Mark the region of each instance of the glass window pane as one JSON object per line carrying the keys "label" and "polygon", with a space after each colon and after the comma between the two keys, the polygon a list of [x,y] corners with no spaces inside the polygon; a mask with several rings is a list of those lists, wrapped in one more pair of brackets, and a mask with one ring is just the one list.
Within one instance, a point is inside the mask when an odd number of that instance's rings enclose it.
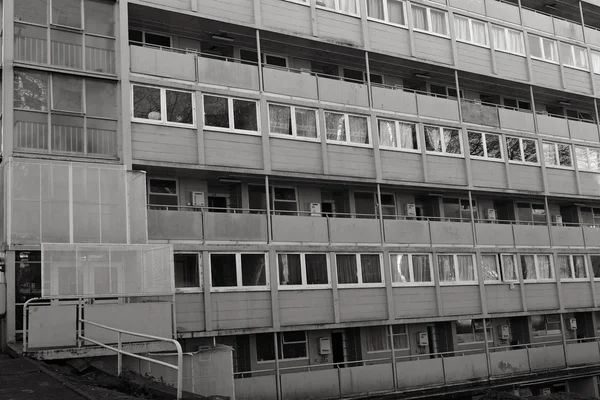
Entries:
{"label": "glass window pane", "polygon": [[543,58],[542,49],[542,47],[540,41],[540,37],[533,35],[529,34],[528,37],[531,55],[531,56],[541,58]]}
{"label": "glass window pane", "polygon": [[399,123],[399,147],[405,149],[419,150],[418,141],[418,137],[416,128],[416,124]]}
{"label": "glass window pane", "polygon": [[456,15],[455,14],[454,19],[455,25],[456,39],[469,42],[471,41],[471,33],[469,27],[469,19]]}
{"label": "glass window pane", "polygon": [[425,138],[426,150],[429,151],[442,152],[442,148],[440,132],[440,128],[436,127],[429,126],[425,126]]}
{"label": "glass window pane", "polygon": [[378,120],[379,132],[379,138],[380,146],[394,147],[398,147],[396,132],[396,125],[394,121],[382,120]]}
{"label": "glass window pane", "polygon": [[501,159],[502,157],[501,155],[500,138],[498,135],[492,134],[486,134],[485,138],[486,142],[487,152],[487,157],[490,158]]}
{"label": "glass window pane", "polygon": [[538,162],[536,146],[536,142],[533,140],[529,140],[523,139],[524,154],[525,162],[536,163]]}
{"label": "glass window pane", "polygon": [[368,118],[364,117],[349,116],[348,120],[349,122],[349,127],[350,141],[353,143],[365,144],[369,144],[368,125]]}
{"label": "glass window pane", "polygon": [[29,110],[48,111],[48,75],[44,73],[39,73],[19,71],[15,71],[14,78],[14,107],[18,109]]}
{"label": "glass window pane", "polygon": [[585,257],[583,256],[574,255],[572,258],[573,258],[574,275],[574,278],[583,279],[587,278],[587,272],[585,266]]}
{"label": "glass window pane", "polygon": [[338,283],[343,284],[354,284],[358,283],[358,273],[356,256],[353,254],[337,254],[336,257],[336,263],[338,279]]}
{"label": "glass window pane", "polygon": [[447,35],[446,12],[440,11],[434,9],[430,9],[431,27],[431,32],[437,33],[443,35]]}
{"label": "glass window pane", "polygon": [[236,262],[236,258],[235,254],[210,254],[211,266],[211,281],[212,287],[237,287]]}
{"label": "glass window pane", "polygon": [[194,113],[192,99],[192,93],[170,90],[166,90],[167,121],[184,124],[194,124]]}
{"label": "glass window pane", "polygon": [[501,259],[502,261],[502,272],[504,281],[514,281],[518,280],[518,278],[515,261],[515,257],[511,255],[502,255]]}
{"label": "glass window pane", "polygon": [[537,279],[537,275],[535,267],[535,259],[533,255],[521,255],[521,263],[522,273],[523,279]]}
{"label": "glass window pane", "polygon": [[405,25],[404,9],[402,1],[392,0],[388,0],[387,4],[388,6],[388,16],[389,22],[396,23],[396,24]]}
{"label": "glass window pane", "polygon": [[451,255],[438,255],[438,263],[439,277],[440,281],[445,282],[451,282],[457,280],[456,272],[454,264],[454,257]]}
{"label": "glass window pane", "polygon": [[51,32],[51,63],[54,65],[70,68],[81,69],[83,56],[82,51],[82,34],[52,29]]}
{"label": "glass window pane", "polygon": [[305,257],[306,274],[307,284],[310,285],[325,285],[329,283],[328,275],[327,258],[326,254],[306,254]]}
{"label": "glass window pane", "polygon": [[275,360],[275,350],[274,333],[262,333],[260,334],[256,334],[256,349],[257,361],[268,361]]}
{"label": "glass window pane", "polygon": [[498,273],[497,257],[494,253],[494,255],[481,255],[482,263],[482,268],[484,276],[484,280],[491,281],[500,280],[500,277]]}
{"label": "glass window pane", "polygon": [[54,24],[67,26],[81,28],[82,17],[81,0],[52,0],[52,23]]}
{"label": "glass window pane", "polygon": [[85,0],[84,6],[85,12],[85,29],[86,33],[91,33],[101,35],[115,37],[115,30],[114,2],[103,0]]}
{"label": "glass window pane", "polygon": [[257,103],[254,101],[248,101],[233,99],[234,128],[235,129],[243,130],[248,131],[258,131],[257,114]]}
{"label": "glass window pane", "polygon": [[133,109],[134,118],[148,119],[151,120],[160,121],[162,117],[161,110],[161,89],[137,85],[133,87]]}
{"label": "glass window pane", "polygon": [[544,58],[547,60],[551,61],[558,62],[558,54],[556,42],[552,40],[542,39],[544,51]]}
{"label": "glass window pane", "polygon": [[570,145],[560,144],[558,144],[558,146],[559,164],[562,166],[566,166],[571,167],[572,165],[571,154],[571,149]]}
{"label": "glass window pane", "polygon": [[391,268],[392,282],[399,283],[406,283],[410,282],[410,278],[408,258],[408,254],[391,254],[390,257]]}
{"label": "glass window pane", "polygon": [[224,97],[208,96],[204,96],[204,122],[206,126],[214,127],[229,128],[228,99]]}
{"label": "glass window pane", "polygon": [[18,0],[14,2],[14,16],[15,21],[22,21],[35,23],[43,25],[47,25],[47,10],[48,0]]}
{"label": "glass window pane", "polygon": [[198,255],[194,254],[174,254],[175,288],[197,287],[201,287],[201,282],[198,263]]}
{"label": "glass window pane", "polygon": [[559,255],[558,258],[559,268],[560,278],[573,278],[570,265],[570,260],[569,256],[563,255]]}
{"label": "glass window pane", "polygon": [[588,155],[587,148],[578,146],[576,146],[575,149],[578,169],[584,170],[588,170],[589,168]]}
{"label": "glass window pane", "polygon": [[110,39],[97,37],[86,35],[86,42],[85,56],[86,62],[86,70],[102,73],[112,74],[116,74],[115,43],[115,39]]}
{"label": "glass window pane", "polygon": [[265,254],[241,254],[242,286],[266,286],[266,273]]}
{"label": "glass window pane", "polygon": [[300,254],[278,254],[279,276],[279,281],[280,285],[302,285],[301,262]]}
{"label": "glass window pane", "polygon": [[384,1],[382,0],[367,0],[367,12],[369,17],[384,20]]}
{"label": "glass window pane", "polygon": [[288,135],[292,135],[291,113],[291,109],[289,106],[285,106],[270,104],[269,107],[269,114],[270,132],[272,133]]}
{"label": "glass window pane", "polygon": [[380,259],[379,255],[375,254],[361,254],[360,257],[361,261],[362,275],[362,283],[381,283],[382,279],[380,263]]}
{"label": "glass window pane", "polygon": [[417,5],[411,4],[412,13],[413,27],[416,29],[424,30],[428,30],[427,9],[423,7],[415,6]]}
{"label": "glass window pane", "polygon": [[317,124],[316,111],[311,109],[295,108],[296,128],[296,135],[299,137],[314,138],[318,138],[317,129]]}
{"label": "glass window pane", "polygon": [[15,60],[32,62],[37,63],[48,63],[47,34],[47,28],[20,24],[15,23],[14,30]]}
{"label": "glass window pane", "polygon": [[558,165],[558,161],[556,155],[555,149],[555,145],[552,143],[543,143],[544,157],[545,161],[547,165]]}
{"label": "glass window pane", "polygon": [[540,279],[552,279],[553,277],[553,272],[551,266],[550,256],[546,255],[538,255],[537,258],[539,276],[537,277]]}
{"label": "glass window pane", "polygon": [[52,90],[53,109],[57,110],[77,112],[82,112],[83,81],[81,78],[64,75],[52,74]]}
{"label": "glass window pane", "polygon": [[460,135],[458,129],[453,129],[443,128],[444,134],[445,152],[451,154],[462,154],[460,142]]}
{"label": "glass window pane", "polygon": [[117,118],[117,86],[115,83],[99,80],[86,78],[86,114],[90,116],[109,118]]}
{"label": "glass window pane", "polygon": [[325,112],[326,131],[327,139],[337,141],[346,141],[346,133],[345,118],[344,114],[339,114],[335,113]]}
{"label": "glass window pane", "polygon": [[594,278],[600,278],[600,255],[591,255],[590,257],[593,275],[594,275]]}
{"label": "glass window pane", "polygon": [[413,279],[414,282],[432,282],[432,278],[430,264],[428,255],[412,255]]}
{"label": "glass window pane", "polygon": [[470,151],[470,155],[475,156],[484,157],[484,151],[482,135],[481,133],[473,132],[468,132],[469,147]]}
{"label": "glass window pane", "polygon": [[458,276],[458,280],[463,282],[470,281],[475,281],[475,274],[473,261],[473,257],[470,255],[457,255]]}

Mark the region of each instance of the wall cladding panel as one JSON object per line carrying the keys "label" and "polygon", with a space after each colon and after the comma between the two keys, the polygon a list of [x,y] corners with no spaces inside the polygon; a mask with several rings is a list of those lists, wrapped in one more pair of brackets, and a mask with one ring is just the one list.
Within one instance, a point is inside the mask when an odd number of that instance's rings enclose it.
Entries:
{"label": "wall cladding panel", "polygon": [[414,37],[416,53],[415,57],[433,61],[448,64],[453,64],[451,40],[445,38],[414,31]]}
{"label": "wall cladding panel", "polygon": [[197,134],[195,130],[191,129],[180,128],[149,124],[132,123],[131,127],[132,133],[132,152],[133,159],[170,162],[198,164],[198,155]]}
{"label": "wall cladding panel", "polygon": [[205,161],[207,165],[213,165],[237,167],[244,167],[258,169],[263,169],[263,163],[262,144],[260,136],[210,131],[205,130],[204,134],[205,154]]}

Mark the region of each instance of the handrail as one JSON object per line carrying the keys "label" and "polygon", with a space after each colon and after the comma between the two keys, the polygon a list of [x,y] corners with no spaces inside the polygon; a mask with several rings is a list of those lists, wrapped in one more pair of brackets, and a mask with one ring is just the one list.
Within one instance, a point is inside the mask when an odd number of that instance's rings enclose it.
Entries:
{"label": "handrail", "polygon": [[[118,361],[117,370],[119,376],[122,376],[122,356],[123,354],[173,369],[177,370],[177,399],[182,399],[183,381],[183,354],[181,344],[176,340],[151,335],[132,332],[121,329],[111,327],[101,324],[83,319],[78,319],[82,323],[87,324],[111,331],[117,332],[117,348],[107,345],[90,338],[83,336],[81,332],[78,332],[78,338],[92,343],[107,349],[117,352]],[[157,341],[161,341],[174,344],[177,352],[177,365],[175,365],[162,361],[143,356],[122,350],[122,334],[149,339]]]}

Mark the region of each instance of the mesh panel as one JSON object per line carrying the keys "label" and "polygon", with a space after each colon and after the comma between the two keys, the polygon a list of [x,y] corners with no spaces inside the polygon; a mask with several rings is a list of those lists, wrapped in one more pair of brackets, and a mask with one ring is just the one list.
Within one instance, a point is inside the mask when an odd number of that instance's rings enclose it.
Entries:
{"label": "mesh panel", "polygon": [[135,244],[143,244],[147,243],[147,221],[146,192],[146,174],[138,171],[128,171],[127,174],[128,183],[129,205],[130,240],[130,243]]}
{"label": "mesh panel", "polygon": [[172,247],[168,245],[111,245],[69,244],[52,244],[42,243],[42,297],[129,295],[151,295],[170,294],[174,293]]}

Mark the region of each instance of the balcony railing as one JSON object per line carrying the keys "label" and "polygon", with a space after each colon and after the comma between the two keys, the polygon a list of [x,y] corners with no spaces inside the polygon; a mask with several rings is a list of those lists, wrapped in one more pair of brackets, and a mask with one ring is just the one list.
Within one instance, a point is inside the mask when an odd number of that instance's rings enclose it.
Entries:
{"label": "balcony railing", "polygon": [[472,385],[509,377],[515,379],[536,373],[569,374],[581,367],[600,366],[600,338],[583,339],[497,347],[439,353],[419,354],[395,357],[388,351],[389,357],[368,360],[299,366],[234,373],[236,397],[242,400],[259,398],[264,399],[313,399],[340,398],[362,394],[389,394],[395,392],[421,391],[449,384],[468,383]]}

